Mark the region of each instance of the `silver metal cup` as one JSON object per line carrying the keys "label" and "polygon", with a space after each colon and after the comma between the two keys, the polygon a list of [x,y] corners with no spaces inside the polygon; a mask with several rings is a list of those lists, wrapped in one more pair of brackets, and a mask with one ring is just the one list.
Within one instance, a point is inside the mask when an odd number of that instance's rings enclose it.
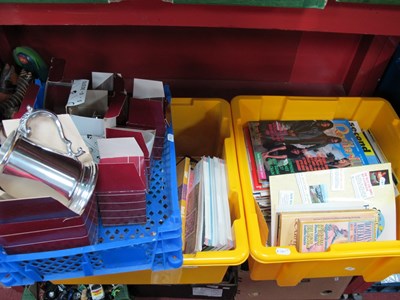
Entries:
{"label": "silver metal cup", "polygon": [[[33,110],[29,107],[27,113],[21,118],[19,126],[17,130],[13,131],[0,148],[0,175],[6,175],[7,180],[16,180],[20,182],[32,182],[44,184],[48,190],[49,188],[62,198],[65,199],[64,204],[77,213],[81,213],[88,202],[94,190],[96,184],[98,171],[97,166],[94,162],[87,163],[83,163],[77,158],[85,152],[80,147],[76,153],[71,149],[71,142],[65,137],[61,122],[56,115],[46,110]],[[32,120],[40,117],[49,117],[56,125],[60,139],[66,146],[66,152],[64,153],[42,146],[35,142],[29,139],[31,131],[27,124]],[[4,191],[12,196],[14,194],[3,187]],[[27,184],[20,188],[28,188],[32,185]]]}

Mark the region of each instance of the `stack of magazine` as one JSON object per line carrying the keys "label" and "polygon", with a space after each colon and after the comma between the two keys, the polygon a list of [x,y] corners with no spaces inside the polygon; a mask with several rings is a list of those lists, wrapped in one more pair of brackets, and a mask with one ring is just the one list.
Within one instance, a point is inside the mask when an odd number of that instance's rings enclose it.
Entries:
{"label": "stack of magazine", "polygon": [[219,158],[204,156],[198,161],[194,161],[187,157],[183,158],[177,165],[178,187],[178,191],[180,200],[182,223],[183,249],[184,253],[195,253],[201,251],[209,251],[228,250],[234,247],[231,224],[228,194],[228,185],[225,161]]}
{"label": "stack of magazine", "polygon": [[341,120],[298,120],[280,121],[274,120],[249,122],[244,129],[244,133],[254,198],[260,208],[269,227],[269,238],[266,246],[295,246],[299,252],[318,252],[328,250],[331,244],[349,242],[367,242],[379,240],[396,240],[396,214],[395,197],[398,193],[396,186],[398,181],[392,172],[391,165],[383,154],[370,131],[361,129],[356,121]]}

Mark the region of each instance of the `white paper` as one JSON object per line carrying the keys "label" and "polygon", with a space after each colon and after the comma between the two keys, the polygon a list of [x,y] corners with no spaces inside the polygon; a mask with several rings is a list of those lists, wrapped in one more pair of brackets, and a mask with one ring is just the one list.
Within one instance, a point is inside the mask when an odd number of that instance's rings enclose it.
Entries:
{"label": "white paper", "polygon": [[374,197],[374,194],[372,186],[368,172],[359,172],[361,173],[354,174],[351,178],[354,190],[357,198],[360,199],[365,200]]}
{"label": "white paper", "polygon": [[99,149],[99,154],[101,159],[105,158],[128,157],[133,157],[142,156],[143,158],[143,153],[141,149],[135,139],[136,138],[110,138],[108,139],[98,139],[97,141]]}
{"label": "white paper", "polygon": [[192,289],[193,296],[201,296],[214,297],[221,298],[223,294],[223,290],[218,288],[214,289],[215,288],[194,287]]}
{"label": "white paper", "polygon": [[215,183],[213,192],[215,193],[216,211],[216,218],[215,223],[218,230],[214,230],[217,234],[217,244],[219,248],[224,248],[226,244],[227,239],[227,235],[225,226],[225,222],[228,222],[225,218],[225,208],[223,203],[224,199],[222,193],[227,191],[222,189],[223,184],[222,183],[222,179],[220,175],[220,163],[218,158],[213,157],[212,163],[213,167],[213,171]]}
{"label": "white paper", "polygon": [[294,193],[295,192],[291,191],[280,190],[279,193],[279,206],[285,206],[289,205],[289,206],[294,204]]}
{"label": "white paper", "polygon": [[99,109],[101,112],[101,114],[105,114],[108,109],[108,92],[105,90],[87,90],[85,102],[85,104],[92,105]]}
{"label": "white paper", "polygon": [[100,159],[100,155],[99,153],[97,140],[105,137],[103,136],[97,136],[88,134],[84,135],[86,134],[82,135],[82,138],[89,149],[91,155],[95,163],[99,163]]}
{"label": "white paper", "polygon": [[75,115],[83,116],[91,118],[104,118],[105,115],[108,109],[108,92],[104,90],[86,90],[86,97],[83,103],[77,104],[72,105],[72,106],[67,103],[66,110],[67,113]]}
{"label": "white paper", "polygon": [[201,163],[197,163],[194,169],[194,186],[199,183],[198,205],[197,210],[198,208],[197,217],[196,239],[196,243],[195,247],[194,252],[198,252],[202,250],[203,243],[204,221],[204,215],[203,186],[204,182],[202,179],[201,181],[203,164]]}
{"label": "white paper", "polygon": [[154,143],[156,134],[155,130],[143,130],[142,133],[147,148],[149,153],[151,154]]}
{"label": "white paper", "polygon": [[301,195],[302,201],[304,204],[308,204],[312,203],[311,197],[308,188],[309,190],[309,186],[306,179],[305,175],[302,173],[295,173],[296,181]]}
{"label": "white paper", "polygon": [[156,134],[156,130],[151,129],[147,130],[136,129],[132,128],[118,127],[111,127],[110,129],[120,130],[123,131],[140,132],[142,135],[146,145],[146,147],[149,153],[151,154],[154,143]]}
{"label": "white paper", "polygon": [[338,168],[336,169],[332,169],[330,170],[331,182],[331,190],[334,191],[343,191],[344,189],[345,184],[344,182],[345,178],[344,171],[342,168]]}
{"label": "white paper", "polygon": [[137,79],[135,78],[133,82],[133,98],[139,99],[154,98],[161,98],[165,97],[163,84],[162,81],[158,81],[142,79]]}
{"label": "white paper", "polygon": [[213,223],[212,212],[213,207],[212,206],[211,186],[210,169],[210,165],[207,158],[203,157],[199,163],[203,164],[202,170],[203,190],[204,212],[204,241],[203,241],[206,246],[212,246],[212,238],[213,234],[212,233],[214,225]]}
{"label": "white paper", "polygon": [[67,102],[67,106],[74,106],[83,104],[85,102],[87,91],[89,84],[89,80],[83,79],[81,80],[75,80],[73,81],[69,97]]}
{"label": "white paper", "polygon": [[72,119],[80,134],[83,135],[93,135],[105,137],[104,128],[104,123],[103,119],[90,118],[73,115],[71,115],[71,119]]}
{"label": "white paper", "polygon": [[102,90],[113,91],[114,87],[113,86],[114,82],[113,73],[101,72],[92,72],[92,88]]}

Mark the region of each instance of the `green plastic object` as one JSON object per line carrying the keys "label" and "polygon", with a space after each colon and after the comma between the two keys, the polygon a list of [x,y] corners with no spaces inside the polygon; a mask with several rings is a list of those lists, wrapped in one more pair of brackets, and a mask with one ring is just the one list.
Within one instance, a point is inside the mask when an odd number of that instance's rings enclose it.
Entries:
{"label": "green plastic object", "polygon": [[54,4],[69,3],[74,4],[87,3],[103,3],[120,2],[120,0],[0,0],[0,3],[16,3],[14,4],[23,3],[27,3],[46,4],[44,3],[50,4],[48,3]]}
{"label": "green plastic object", "polygon": [[400,0],[336,0],[336,2],[351,3],[367,4],[384,5],[400,5]]}
{"label": "green plastic object", "polygon": [[25,47],[21,46],[22,47],[16,47],[13,51],[13,56],[15,61],[19,66],[27,71],[31,72],[35,78],[39,78],[41,82],[45,82],[47,80],[48,72],[48,68],[46,63],[36,51],[29,47]]}
{"label": "green plastic object", "polygon": [[115,300],[131,300],[131,297],[130,297],[127,285],[122,285],[118,286],[118,292],[114,295],[113,295]]}
{"label": "green plastic object", "polygon": [[35,295],[36,291],[36,287],[34,286],[26,286],[24,289],[24,291],[21,300],[37,300],[37,297]]}

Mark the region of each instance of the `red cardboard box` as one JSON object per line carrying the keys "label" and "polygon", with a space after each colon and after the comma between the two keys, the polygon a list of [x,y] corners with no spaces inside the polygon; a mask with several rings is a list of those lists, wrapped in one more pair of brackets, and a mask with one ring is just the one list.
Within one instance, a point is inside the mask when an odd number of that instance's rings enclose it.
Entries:
{"label": "red cardboard box", "polygon": [[96,193],[130,191],[139,191],[144,192],[147,188],[147,182],[145,162],[142,151],[134,138],[114,138],[110,139],[99,139],[98,142],[100,156],[99,169],[99,175],[96,188]]}
{"label": "red cardboard box", "polygon": [[26,253],[42,251],[47,251],[63,249],[94,244],[97,240],[98,212],[94,195],[90,200],[85,209],[81,215],[76,214],[58,201],[52,198],[41,198],[4,200],[0,201],[0,243],[8,254]]}
{"label": "red cardboard box", "polygon": [[106,204],[123,203],[145,203],[146,201],[146,192],[144,191],[123,191],[121,192],[97,193],[97,201],[100,203]]}
{"label": "red cardboard box", "polygon": [[145,129],[152,129],[156,130],[156,138],[152,155],[156,159],[160,159],[162,155],[162,151],[164,142],[164,138],[166,130],[166,110],[167,104],[164,92],[164,87],[162,82],[158,81],[138,79],[134,79],[133,88],[133,95],[129,102],[129,108],[127,125],[132,128]]}
{"label": "red cardboard box", "polygon": [[115,225],[134,224],[146,222],[146,192],[129,191],[131,192],[109,193],[97,193],[97,199],[101,217],[105,226],[110,225]]}
{"label": "red cardboard box", "polygon": [[127,217],[102,217],[101,219],[104,226],[116,226],[125,225],[138,224],[142,224],[146,223],[147,219],[147,215],[141,215],[143,216]]}
{"label": "red cardboard box", "polygon": [[127,137],[123,138],[117,138],[99,139],[98,142],[100,157],[98,182],[96,188],[96,194],[99,205],[101,218],[104,226],[144,223],[146,222],[146,203],[147,175],[145,161],[142,150],[135,138]]}
{"label": "red cardboard box", "polygon": [[131,99],[129,105],[129,113],[128,126],[130,127],[144,130],[155,129],[156,133],[156,137],[154,143],[152,154],[152,157],[156,159],[160,159],[162,155],[164,140],[166,129],[165,120],[165,116],[163,113],[164,108],[162,102],[165,100],[151,100],[135,99]]}
{"label": "red cardboard box", "polygon": [[155,140],[155,130],[142,130],[123,127],[115,127],[113,128],[106,128],[106,138],[134,137],[135,138],[139,146],[143,152],[144,157],[145,161],[146,169],[145,173],[148,181],[151,172],[150,167],[151,156]]}
{"label": "red cardboard box", "polygon": [[146,209],[144,208],[141,209],[121,210],[102,210],[101,213],[101,217],[104,218],[133,218],[143,216],[147,215],[146,214]]}
{"label": "red cardboard box", "polygon": [[150,99],[139,99],[131,98],[129,105],[128,124],[130,127],[144,129],[155,129],[157,132],[157,136],[164,136],[166,129],[165,122],[164,105],[164,98]]}
{"label": "red cardboard box", "polygon": [[108,226],[132,224],[142,223],[146,222],[146,192],[129,191],[131,192],[109,193],[97,193],[97,199],[101,217],[103,221],[103,225]]}
{"label": "red cardboard box", "polygon": [[143,191],[124,191],[122,192],[97,193],[97,197],[98,203],[103,204],[116,204],[120,203],[124,204],[124,203],[133,205],[133,206],[147,202],[146,201],[146,193]]}
{"label": "red cardboard box", "polygon": [[105,203],[99,202],[99,209],[101,212],[106,211],[118,211],[137,210],[141,210],[146,212],[146,202],[144,201],[142,202],[132,203],[126,202],[128,203]]}
{"label": "red cardboard box", "polygon": [[31,243],[13,245],[9,246],[4,246],[4,250],[5,250],[7,254],[17,254],[38,252],[58,250],[86,246],[97,243],[98,226],[94,222],[89,224],[89,227],[86,235],[82,236],[79,235],[70,237],[57,239]]}

